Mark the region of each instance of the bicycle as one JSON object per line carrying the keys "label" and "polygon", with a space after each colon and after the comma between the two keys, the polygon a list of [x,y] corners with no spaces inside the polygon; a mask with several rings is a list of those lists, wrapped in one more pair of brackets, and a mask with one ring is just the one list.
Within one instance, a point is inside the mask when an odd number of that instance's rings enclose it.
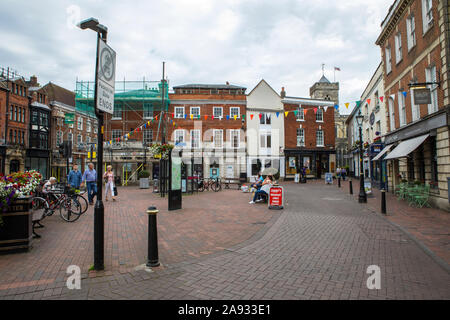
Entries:
{"label": "bicycle", "polygon": [[[82,207],[79,201],[71,194],[67,191],[60,194],[51,191],[43,196],[45,197],[36,196],[32,198],[32,210],[35,211],[40,210],[44,210],[45,217],[50,216],[54,214],[55,210],[59,209],[60,216],[64,221],[71,222],[78,220],[82,213]],[[51,200],[51,194],[55,198]]]}
{"label": "bicycle", "polygon": [[74,193],[71,197],[79,202],[81,206],[81,214],[84,214],[87,210],[89,206],[87,199],[82,195],[86,194],[86,190],[81,191],[77,189],[72,189]]}
{"label": "bicycle", "polygon": [[208,179],[201,179],[198,184],[198,189],[201,193],[202,192],[205,190],[209,190],[209,188],[215,192],[216,192],[220,191],[222,187],[220,181],[221,180],[217,178],[215,179],[210,178]]}

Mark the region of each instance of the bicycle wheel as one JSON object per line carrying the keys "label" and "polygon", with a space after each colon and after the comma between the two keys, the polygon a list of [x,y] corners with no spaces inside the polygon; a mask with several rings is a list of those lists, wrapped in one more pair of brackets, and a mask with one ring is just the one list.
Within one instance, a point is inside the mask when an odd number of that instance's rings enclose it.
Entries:
{"label": "bicycle wheel", "polygon": [[60,206],[60,215],[62,219],[68,222],[73,222],[77,220],[78,220],[81,215],[81,205],[78,201],[78,200],[70,198],[66,198]]}
{"label": "bicycle wheel", "polygon": [[201,181],[199,184],[198,189],[198,191],[203,192],[205,189],[205,181]]}
{"label": "bicycle wheel", "polygon": [[87,210],[89,206],[88,207],[88,203],[87,199],[82,196],[83,195],[78,194],[74,199],[78,201],[80,203],[81,207],[81,214],[85,213]]}
{"label": "bicycle wheel", "polygon": [[49,206],[47,202],[44,198],[38,197],[33,197],[32,200],[32,215],[42,217],[41,220],[46,216],[48,215],[49,210]]}
{"label": "bicycle wheel", "polygon": [[214,192],[217,192],[221,190],[221,185],[219,181],[218,180],[214,180],[216,181],[212,182],[211,187]]}

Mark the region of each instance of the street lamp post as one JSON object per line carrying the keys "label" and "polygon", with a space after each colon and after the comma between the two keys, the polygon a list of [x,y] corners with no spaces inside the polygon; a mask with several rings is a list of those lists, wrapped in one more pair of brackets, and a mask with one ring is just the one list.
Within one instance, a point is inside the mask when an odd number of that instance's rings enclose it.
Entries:
{"label": "street lamp post", "polygon": [[94,106],[98,124],[97,144],[98,148],[97,153],[97,192],[96,201],[94,209],[94,270],[104,270],[104,206],[102,200],[102,185],[103,177],[102,179],[103,149],[103,135],[104,131],[103,126],[103,111],[98,110],[97,101],[97,93],[99,49],[99,44],[100,40],[107,41],[107,27],[100,24],[96,18],[89,18],[79,23],[78,26],[82,29],[91,29],[97,33],[96,67],[95,72]]}
{"label": "street lamp post", "polygon": [[364,186],[364,171],[362,167],[363,167],[363,153],[362,132],[362,123],[364,118],[365,117],[361,115],[361,111],[359,111],[359,113],[356,117],[357,123],[359,127],[359,141],[360,161],[360,166],[359,164],[360,172],[360,190],[358,198],[358,202],[361,203],[367,203],[367,197]]}

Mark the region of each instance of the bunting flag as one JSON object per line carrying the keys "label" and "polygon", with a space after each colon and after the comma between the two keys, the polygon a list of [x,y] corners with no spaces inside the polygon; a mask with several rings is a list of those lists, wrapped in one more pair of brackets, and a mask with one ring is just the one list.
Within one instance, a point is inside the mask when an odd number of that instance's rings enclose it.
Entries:
{"label": "bunting flag", "polygon": [[297,116],[297,110],[294,110],[294,114],[296,118]]}
{"label": "bunting flag", "polygon": [[339,109],[339,105],[337,104],[333,107],[337,110]]}
{"label": "bunting flag", "polygon": [[187,114],[184,114],[184,118],[187,119]]}
{"label": "bunting flag", "polygon": [[285,113],[285,117],[287,117],[289,112],[287,110]]}
{"label": "bunting flag", "polygon": [[391,99],[393,99],[395,102],[395,94],[391,94],[393,95],[390,95]]}
{"label": "bunting flag", "polygon": [[199,114],[198,117],[199,121],[201,118],[201,116]]}
{"label": "bunting flag", "polygon": [[173,126],[175,126],[175,122],[173,122]]}
{"label": "bunting flag", "polygon": [[172,113],[172,118],[174,118],[174,113]]}
{"label": "bunting flag", "polygon": [[359,107],[361,102],[359,99],[357,102],[356,100],[356,107]]}
{"label": "bunting flag", "polygon": [[346,108],[348,109],[350,103],[345,103]]}
{"label": "bunting flag", "polygon": [[237,118],[237,115],[234,115],[234,120],[238,119]]}
{"label": "bunting flag", "polygon": [[255,114],[250,114],[251,121],[253,119],[254,115]]}
{"label": "bunting flag", "polygon": [[207,115],[204,116],[205,120],[207,120]]}
{"label": "bunting flag", "polygon": [[370,105],[371,99],[368,99],[366,100],[369,105]]}
{"label": "bunting flag", "polygon": [[193,118],[193,114],[191,114],[190,117],[191,121]]}
{"label": "bunting flag", "polygon": [[242,119],[245,120],[245,115],[242,115]]}
{"label": "bunting flag", "polygon": [[229,120],[229,115],[228,116],[227,114],[226,119]]}
{"label": "bunting flag", "polygon": [[262,118],[262,114],[260,112],[259,116],[260,120]]}
{"label": "bunting flag", "polygon": [[407,97],[407,91],[404,91],[402,92],[405,98]]}
{"label": "bunting flag", "polygon": [[214,115],[213,116],[212,114],[211,119],[214,120]]}
{"label": "bunting flag", "polygon": [[381,96],[379,97],[379,98],[382,103],[384,98],[385,97]]}
{"label": "bunting flag", "polygon": [[279,112],[276,112],[277,119],[279,116]]}
{"label": "bunting flag", "polygon": [[303,110],[304,114],[304,117],[306,117],[307,111],[309,109],[304,108]]}
{"label": "bunting flag", "polygon": [[317,107],[313,109],[315,114],[317,113]]}
{"label": "bunting flag", "polygon": [[156,121],[158,121],[158,116],[155,117]]}
{"label": "bunting flag", "polygon": [[328,106],[324,106],[324,111],[327,112]]}

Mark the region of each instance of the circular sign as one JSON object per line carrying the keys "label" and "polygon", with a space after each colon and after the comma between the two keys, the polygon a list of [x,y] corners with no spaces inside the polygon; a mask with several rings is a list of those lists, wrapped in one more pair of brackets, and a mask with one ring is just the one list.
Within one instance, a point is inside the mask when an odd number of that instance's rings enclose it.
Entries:
{"label": "circular sign", "polygon": [[114,70],[115,66],[112,53],[109,49],[105,47],[101,52],[100,57],[100,69],[103,77],[104,77],[106,81],[111,81],[115,73]]}
{"label": "circular sign", "polygon": [[373,125],[375,122],[375,115],[373,111],[370,115],[370,117],[369,121],[371,126],[373,126]]}

